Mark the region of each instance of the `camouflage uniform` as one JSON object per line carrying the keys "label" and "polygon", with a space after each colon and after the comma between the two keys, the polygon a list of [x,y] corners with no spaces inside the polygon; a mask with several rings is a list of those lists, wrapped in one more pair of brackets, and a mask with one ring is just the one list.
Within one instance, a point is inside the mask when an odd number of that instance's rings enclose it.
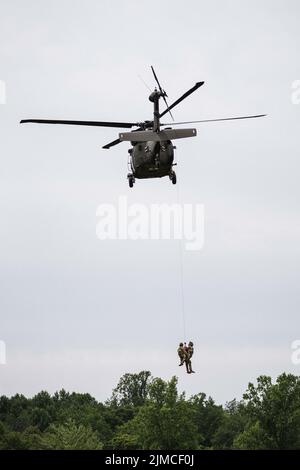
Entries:
{"label": "camouflage uniform", "polygon": [[193,355],[194,351],[193,343],[191,342],[190,342],[186,350],[186,357],[185,361],[187,373],[192,373],[194,372],[192,369],[192,364],[191,359]]}
{"label": "camouflage uniform", "polygon": [[186,354],[185,350],[182,343],[181,342],[177,350],[178,355],[180,359],[180,363],[179,366],[182,366],[185,360]]}

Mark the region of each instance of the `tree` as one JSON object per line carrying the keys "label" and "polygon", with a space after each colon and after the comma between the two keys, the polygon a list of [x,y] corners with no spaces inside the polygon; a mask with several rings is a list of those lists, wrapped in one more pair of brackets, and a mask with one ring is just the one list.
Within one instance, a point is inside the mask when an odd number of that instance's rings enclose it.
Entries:
{"label": "tree", "polygon": [[70,419],[63,425],[51,425],[49,431],[44,435],[43,442],[43,446],[45,449],[58,450],[98,450],[104,448],[98,437],[97,433],[93,432],[91,428],[81,425],[77,425],[74,421]]}
{"label": "tree", "polygon": [[151,380],[151,373],[148,371],[142,371],[137,374],[132,374],[128,373],[122,376],[117,386],[113,391],[111,399],[111,402],[120,405],[129,405],[135,407],[140,406],[144,404],[147,397]]}
{"label": "tree", "polygon": [[212,447],[215,449],[233,449],[235,438],[244,431],[247,423],[249,419],[245,411],[245,407],[242,402],[238,402],[234,399],[226,404],[223,414],[222,419],[212,438]]}
{"label": "tree", "polygon": [[42,431],[46,430],[49,426],[51,424],[52,420],[51,416],[47,410],[42,408],[33,408],[31,412],[31,421],[32,425],[37,427],[40,431]]}
{"label": "tree", "polygon": [[168,383],[160,379],[154,379],[149,387],[149,395],[143,406],[141,406],[136,416],[131,421],[120,427],[113,441],[114,448],[147,449],[153,450],[170,449],[195,449],[198,445],[198,436],[194,410],[186,400],[184,394],[178,395],[177,388],[177,380],[174,376]]}
{"label": "tree", "polygon": [[248,389],[244,396],[245,405],[249,418],[250,424],[244,433],[236,442],[242,444],[243,448],[261,448],[262,444],[264,448],[277,449],[300,449],[300,377],[283,373],[277,379],[275,384],[272,384],[271,377],[265,376],[260,376],[257,380],[257,387],[249,383]]}
{"label": "tree", "polygon": [[41,435],[38,429],[33,427],[28,427],[24,433],[12,431],[10,431],[0,422],[0,450],[20,450],[41,449]]}
{"label": "tree", "polygon": [[212,441],[215,434],[219,428],[222,421],[224,417],[224,411],[222,407],[215,404],[214,400],[210,397],[206,400],[206,396],[203,392],[199,394],[194,396],[190,399],[190,403],[194,410],[197,427],[197,431],[200,436],[202,436],[201,443],[203,448],[212,448]]}
{"label": "tree", "polygon": [[265,433],[261,427],[260,423],[258,421],[251,425],[245,430],[236,437],[233,442],[233,448],[241,450],[265,450],[272,446],[272,441],[269,440],[269,436]]}
{"label": "tree", "polygon": [[18,432],[23,431],[26,427],[30,425],[30,418],[29,414],[30,402],[24,395],[17,394],[9,399],[5,397],[0,397],[0,420],[7,425],[10,430]]}

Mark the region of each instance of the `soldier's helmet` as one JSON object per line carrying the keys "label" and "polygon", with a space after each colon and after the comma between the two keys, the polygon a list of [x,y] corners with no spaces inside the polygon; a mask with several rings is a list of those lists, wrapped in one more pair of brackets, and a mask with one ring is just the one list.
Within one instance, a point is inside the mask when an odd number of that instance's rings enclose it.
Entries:
{"label": "soldier's helmet", "polygon": [[189,346],[193,346],[193,342],[191,340],[189,343]]}
{"label": "soldier's helmet", "polygon": [[183,343],[180,343],[179,346],[182,347],[183,347]]}

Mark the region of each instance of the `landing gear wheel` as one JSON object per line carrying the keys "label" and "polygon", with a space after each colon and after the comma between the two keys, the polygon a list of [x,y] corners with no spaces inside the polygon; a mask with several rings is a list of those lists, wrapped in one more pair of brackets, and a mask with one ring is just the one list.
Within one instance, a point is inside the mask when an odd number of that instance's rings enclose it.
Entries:
{"label": "landing gear wheel", "polygon": [[129,173],[128,178],[129,187],[132,188],[134,184],[135,180],[134,176],[130,174]]}
{"label": "landing gear wheel", "polygon": [[172,182],[172,184],[173,184],[175,185],[177,181],[176,173],[173,171],[172,171],[169,176],[169,177]]}

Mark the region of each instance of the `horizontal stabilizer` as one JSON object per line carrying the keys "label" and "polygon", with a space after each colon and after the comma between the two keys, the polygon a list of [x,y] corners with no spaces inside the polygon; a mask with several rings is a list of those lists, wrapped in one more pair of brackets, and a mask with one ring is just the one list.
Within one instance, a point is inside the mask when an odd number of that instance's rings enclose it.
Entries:
{"label": "horizontal stabilizer", "polygon": [[121,141],[129,141],[140,142],[155,141],[157,142],[177,139],[191,137],[196,137],[197,133],[196,129],[167,129],[157,132],[149,131],[127,132],[118,134]]}

